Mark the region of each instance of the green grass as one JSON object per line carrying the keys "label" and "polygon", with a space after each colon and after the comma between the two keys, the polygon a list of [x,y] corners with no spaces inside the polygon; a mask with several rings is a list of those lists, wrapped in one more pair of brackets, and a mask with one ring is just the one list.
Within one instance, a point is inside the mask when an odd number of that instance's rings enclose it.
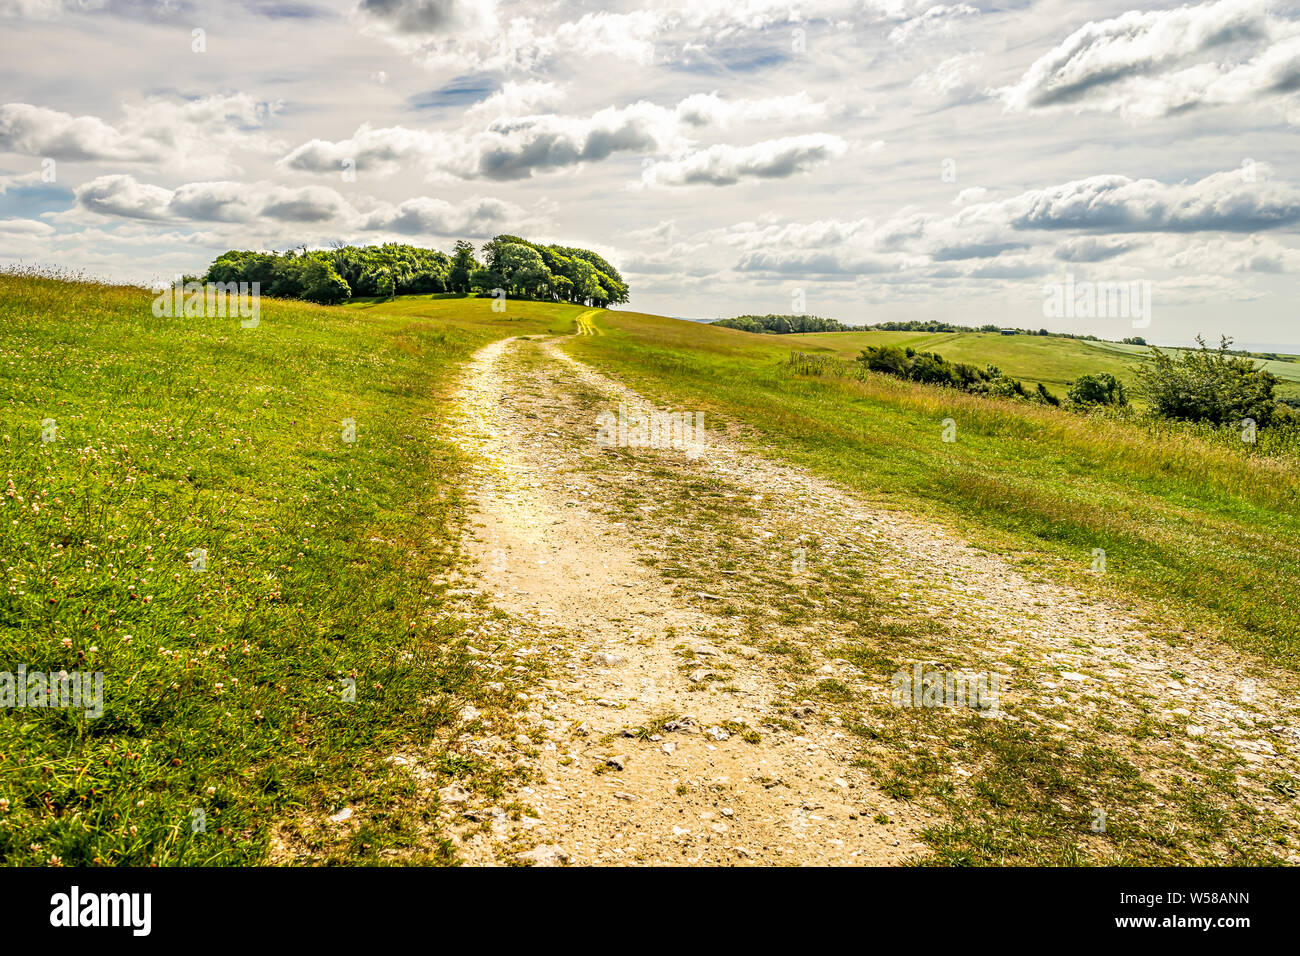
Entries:
{"label": "green grass", "polygon": [[[937,567],[932,577],[887,543],[867,548],[850,520],[818,521],[791,500],[788,486],[761,495],[750,477],[676,455],[610,448],[574,467],[585,504],[624,526],[676,600],[689,603],[703,591],[720,597],[701,606],[718,627],[710,643],[749,647],[748,659],[766,653],[765,667],[781,691],[759,721],[765,735],[803,732],[785,716],[842,727],[846,757],[870,775],[883,795],[910,806],[908,816],[929,815],[918,836],[928,849],[907,861],[927,865],[1263,865],[1280,863],[1291,851],[1294,831],[1284,822],[1290,807],[1262,813],[1272,795],[1294,791],[1294,779],[1274,769],[1253,771],[1232,747],[1186,748],[1185,724],[1141,680],[1108,682],[1106,706],[1093,707],[1094,688],[1074,692],[1060,687],[1062,665],[1049,635],[1016,635],[1010,645],[992,636],[1034,624],[1053,630],[1036,610],[1025,609],[1007,620],[967,601],[950,588],[969,584]],[[1006,720],[989,720],[965,708],[899,708],[878,692],[917,660],[941,671],[1001,672],[1009,680],[1001,704]],[[547,434],[557,446],[590,442],[590,424],[613,397],[562,377]],[[701,669],[689,686],[698,693],[733,691],[737,667],[681,643],[674,648],[682,675]],[[1022,550],[1007,568],[1050,580],[1046,559]],[[1165,635],[1154,625],[1152,642],[1133,637],[1125,650],[1141,656]],[[840,658],[856,669],[827,677],[826,663]],[[562,372],[533,354],[538,379]],[[1078,632],[1070,646],[1087,659],[1091,641]],[[629,325],[641,330],[664,320],[626,316]],[[586,354],[621,360],[622,348],[605,353],[601,342]],[[776,414],[772,406],[749,405],[749,419]],[[1282,724],[1289,718],[1266,709],[1251,717]],[[661,729],[652,721],[631,732],[645,736]],[[664,398],[649,378],[642,394]],[[750,741],[736,721],[722,727]],[[712,426],[733,426],[736,421],[715,416]],[[626,317],[605,315],[604,325],[620,324]],[[614,364],[611,369],[624,378],[630,366]],[[1096,830],[1098,810],[1105,814],[1105,828]],[[1093,661],[1111,660],[1109,647]],[[1171,669],[1169,679],[1189,676]]]}
{"label": "green grass", "polygon": [[[867,346],[895,345],[936,352],[951,361],[968,363],[982,368],[991,364],[1031,387],[1040,383],[1063,399],[1072,381],[1087,373],[1110,372],[1131,389],[1136,385],[1136,370],[1145,363],[1149,348],[1110,342],[1096,342],[1051,336],[1007,335],[978,332],[938,333],[883,331],[796,334],[773,336],[718,329],[746,339],[776,339],[775,346],[852,361]],[[1282,381],[1276,390],[1279,396],[1300,397],[1300,361],[1259,361]]]}
{"label": "green grass", "polygon": [[[243,864],[272,860],[275,838],[291,836],[302,859],[453,861],[430,801],[383,761],[396,752],[425,754],[436,784],[455,778],[496,799],[513,781],[450,747],[447,738],[465,701],[495,715],[538,671],[496,694],[471,666],[463,635],[487,614],[447,591],[466,514],[467,463],[440,433],[459,366],[479,346],[502,336],[573,332],[581,307],[512,302],[499,314],[484,299],[429,296],[328,308],[267,300],[257,330],[223,319],[154,319],[142,290],[0,274],[0,457],[13,493],[1,492],[0,670],[102,670],[106,712],[95,720],[67,710],[0,710],[0,863]],[[708,426],[737,425],[769,453],[841,482],[880,504],[928,515],[1037,571],[1136,599],[1181,642],[1196,628],[1285,667],[1300,668],[1300,461],[1177,427],[1158,428],[917,386],[877,375],[858,381],[801,375],[783,362],[821,336],[758,336],[634,313],[596,312],[595,332],[569,340],[574,353],[663,403],[705,412]],[[885,785],[930,794],[952,820],[927,834],[936,862],[1070,861],[1062,854],[1102,790],[1112,804],[1139,801],[1132,766],[1099,739],[1026,741],[976,722],[951,740],[990,767],[976,792],[948,791],[942,750],[914,749],[908,726],[844,725],[882,753]],[[891,671],[894,651],[940,656],[952,636],[900,618],[865,578],[826,585],[846,617],[841,653],[870,673]],[[1177,861],[1187,840],[1173,829],[1116,815],[1117,861]],[[812,676],[803,646],[785,641],[769,648],[806,685],[797,692],[853,711],[843,686]],[[666,551],[662,571],[689,581],[712,550]],[[705,510],[683,526],[710,528],[708,487],[672,499]],[[773,605],[795,625],[814,612],[793,598]],[[352,824],[333,828],[322,821],[345,805],[357,811]],[[1093,548],[1106,549],[1108,574],[1089,574]],[[940,441],[942,419],[957,421],[957,442]],[[43,420],[54,419],[59,440],[42,442]],[[356,442],[343,441],[342,420],[356,420]],[[762,619],[752,622],[756,646],[769,639]],[[205,572],[190,568],[197,548],[208,552]],[[194,810],[206,814],[206,830],[193,833]],[[356,701],[344,700],[344,680],[355,680]],[[1040,381],[1002,358],[1004,371]],[[1198,821],[1196,840],[1218,839]]]}
{"label": "green grass", "polygon": [[[602,312],[597,320],[608,334],[572,340],[573,354],[682,409],[703,410],[712,424],[741,423],[772,453],[852,487],[886,505],[931,514],[962,530],[983,545],[1038,561],[1090,588],[1114,589],[1186,624],[1223,635],[1238,646],[1293,669],[1300,666],[1300,460],[1291,452],[1267,456],[1258,448],[1185,428],[1089,417],[1036,405],[992,400],[873,375],[862,381],[802,376],[781,364],[793,346],[829,335],[767,337],[624,312]],[[1089,574],[1094,548],[1107,552],[1107,575]],[[942,422],[951,417],[957,424],[957,441],[941,441]]]}
{"label": "green grass", "polygon": [[[0,273],[0,492],[0,551],[5,587],[0,596],[0,671],[98,671],[104,674],[104,713],[97,719],[64,708],[0,710],[0,852],[4,864],[245,864],[265,861],[277,828],[355,807],[355,824],[304,848],[316,858],[367,861],[395,851],[434,861],[451,859],[406,776],[388,771],[382,760],[400,748],[431,748],[439,776],[480,777],[477,785],[501,788],[491,771],[439,750],[463,701],[493,705],[459,637],[468,623],[450,606],[445,584],[465,516],[463,459],[437,432],[456,370],[473,349],[503,335],[570,331],[579,307],[533,305],[502,316],[485,300],[437,300],[340,309],[264,300],[260,327],[242,330],[237,319],[155,319],[145,290]],[[343,441],[343,419],[356,421],[356,442]],[[54,419],[58,440],[42,441],[45,419]],[[191,568],[198,548],[207,551],[206,571]],[[355,681],[355,701],[346,700],[345,681]]]}

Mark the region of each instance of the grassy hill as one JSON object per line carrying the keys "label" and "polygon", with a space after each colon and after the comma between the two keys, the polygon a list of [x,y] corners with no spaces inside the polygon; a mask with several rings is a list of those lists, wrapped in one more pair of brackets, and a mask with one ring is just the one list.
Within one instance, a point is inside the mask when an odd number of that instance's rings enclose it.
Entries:
{"label": "grassy hill", "polygon": [[[777,344],[792,350],[826,354],[851,361],[867,346],[894,345],[937,352],[950,361],[970,363],[979,367],[994,364],[1009,376],[1020,379],[1030,386],[1040,383],[1062,398],[1073,380],[1086,373],[1109,372],[1130,387],[1135,381],[1135,370],[1149,353],[1147,347],[1046,336],[1008,335],[979,332],[931,333],[886,331],[837,332],[755,337],[780,339]],[[1300,361],[1271,360],[1262,363],[1283,382],[1277,389],[1277,395],[1300,398]],[[738,331],[737,335],[755,335]]]}
{"label": "grassy hill", "polygon": [[[847,357],[865,341],[905,341],[909,333],[844,333],[772,336],[621,312],[604,312],[597,322],[608,334],[577,339],[571,346],[579,357],[683,409],[704,410],[709,421],[742,425],[771,453],[848,485],[890,506],[933,515],[960,528],[984,547],[1016,553],[1021,561],[1051,569],[1083,587],[1114,588],[1130,598],[1170,609],[1173,616],[1296,669],[1300,664],[1300,457],[1290,445],[1271,456],[1230,436],[1182,425],[1101,420],[1039,405],[996,401],[876,375],[863,382],[802,375],[780,362],[793,351],[806,350],[808,342],[854,341],[837,352]],[[1007,360],[1013,348],[1043,374],[1054,356],[1093,355],[1093,347],[1062,338],[972,337],[1006,371],[1027,374]],[[1106,551],[1108,571],[1103,581],[1089,571],[1094,549]],[[957,442],[941,441],[942,421],[956,421]]]}
{"label": "grassy hill", "polygon": [[[502,702],[471,663],[463,634],[482,621],[447,590],[467,512],[463,494],[469,464],[441,432],[460,366],[477,348],[502,336],[573,333],[572,353],[668,406],[706,412],[706,425],[748,436],[767,452],[851,487],[880,504],[933,517],[985,548],[1013,554],[1022,567],[1139,602],[1173,643],[1216,633],[1247,653],[1300,669],[1300,459],[1180,427],[1104,420],[871,376],[865,382],[808,376],[784,363],[792,350],[825,349],[851,358],[865,342],[906,341],[1057,387],[1078,371],[1140,361],[1122,350],[1059,339],[866,333],[772,337],[634,313],[515,301],[496,314],[489,300],[428,295],[330,308],[266,299],[258,328],[241,330],[237,319],[154,318],[144,290],[0,273],[0,466],[4,469],[0,659],[35,670],[102,670],[105,684],[104,716],[13,710],[0,714],[0,795],[9,802],[0,836],[3,863],[236,864],[264,861],[289,833],[307,858],[378,862],[421,846],[431,861],[451,859],[437,826],[384,761],[408,744],[438,749],[461,703]],[[327,829],[281,827],[364,804],[368,823],[342,842]],[[501,792],[499,770],[447,758],[437,775]],[[541,676],[532,664],[513,675],[512,691]],[[1107,574],[1088,572],[1096,548],[1107,552]],[[945,418],[956,421],[957,441],[940,440]]]}
{"label": "grassy hill", "polygon": [[[321,859],[377,860],[417,845],[447,848],[427,836],[426,808],[409,806],[409,778],[393,777],[384,761],[402,746],[434,743],[456,717],[452,699],[482,703],[489,696],[459,637],[468,625],[445,593],[464,519],[464,460],[437,432],[458,366],[479,346],[506,335],[570,331],[580,306],[530,304],[501,316],[484,299],[412,299],[377,309],[343,309],[264,299],[259,327],[242,329],[238,319],[155,318],[145,290],[0,273],[0,520],[5,589],[0,594],[0,670],[103,672],[103,716],[64,709],[0,711],[0,796],[9,802],[0,831],[0,861],[9,864],[247,864],[265,860],[284,821],[321,820],[345,806],[365,802],[385,823],[360,829],[344,847],[324,832],[290,849]],[[468,780],[480,769],[459,765],[443,769]]]}

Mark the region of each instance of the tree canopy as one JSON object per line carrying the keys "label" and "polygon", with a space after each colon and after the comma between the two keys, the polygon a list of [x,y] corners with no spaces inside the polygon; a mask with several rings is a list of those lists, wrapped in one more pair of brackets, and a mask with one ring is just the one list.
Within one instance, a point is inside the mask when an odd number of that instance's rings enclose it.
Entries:
{"label": "tree canopy", "polygon": [[1232,355],[1229,348],[1232,341],[1224,336],[1217,349],[1210,349],[1202,338],[1197,336],[1198,349],[1182,352],[1177,359],[1153,346],[1151,362],[1139,368],[1137,373],[1142,390],[1156,413],[1167,418],[1209,422],[1214,424],[1235,423],[1249,417],[1261,426],[1269,424],[1279,408],[1272,392],[1279,380],[1261,366],[1256,366],[1250,359]]}
{"label": "tree canopy", "polygon": [[519,237],[502,235],[482,245],[483,263],[476,258],[473,244],[463,240],[456,242],[451,255],[435,250],[394,243],[372,246],[338,246],[328,249],[292,249],[284,252],[228,251],[212,262],[203,280],[210,282],[259,282],[262,294],[334,305],[355,296],[367,297],[449,292],[495,294],[497,289],[509,297],[588,303],[597,307],[628,302],[629,290],[620,273],[597,253],[582,248],[537,245]]}

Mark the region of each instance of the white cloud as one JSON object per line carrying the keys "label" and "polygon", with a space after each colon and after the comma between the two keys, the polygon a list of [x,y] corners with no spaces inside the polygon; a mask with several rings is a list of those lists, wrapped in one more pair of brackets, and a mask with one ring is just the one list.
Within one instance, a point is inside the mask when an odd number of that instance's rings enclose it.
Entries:
{"label": "white cloud", "polygon": [[54,232],[53,227],[46,223],[37,220],[27,219],[0,219],[0,232],[9,236],[47,236]]}
{"label": "white cloud", "polygon": [[517,205],[494,197],[475,197],[455,202],[420,195],[395,204],[362,197],[350,201],[333,189],[317,185],[290,187],[268,182],[243,183],[224,181],[186,183],[174,189],[139,183],[127,174],[100,176],[75,190],[79,207],[100,215],[135,220],[211,223],[270,223],[329,224],[340,228],[410,235],[459,236],[488,236],[507,229],[540,224],[540,218],[528,215]]}
{"label": "white cloud", "polygon": [[1240,104],[1290,97],[1300,84],[1300,21],[1275,15],[1268,0],[1217,0],[1211,3],[1156,11],[1130,11],[1112,19],[1086,23],[1051,50],[1039,57],[1016,83],[998,91],[1010,112],[1050,107],[1117,111],[1137,117],[1154,117],[1197,106]]}
{"label": "white cloud", "polygon": [[647,186],[732,185],[743,180],[783,178],[804,172],[844,155],[849,145],[840,137],[824,132],[765,141],[747,146],[717,144],[704,149],[691,152],[679,158],[650,164],[643,170],[642,183]]}
{"label": "white cloud", "polygon": [[970,51],[947,58],[931,69],[917,76],[912,85],[936,99],[945,100],[954,100],[969,96],[975,92],[975,85],[973,79],[984,58],[983,54],[976,51]]}
{"label": "white cloud", "polygon": [[560,104],[564,97],[564,89],[559,85],[550,81],[530,80],[521,82],[508,81],[499,89],[483,100],[470,106],[464,113],[467,118],[485,118],[489,120],[536,113],[538,107],[552,107]]}
{"label": "white cloud", "polygon": [[476,197],[457,203],[426,197],[417,197],[398,204],[383,204],[365,216],[363,229],[390,232],[411,236],[420,235],[475,237],[487,237],[524,226],[533,220],[517,205],[488,197]]}
{"label": "white cloud", "polygon": [[185,101],[156,97],[123,106],[124,120],[116,126],[90,114],[78,116],[26,103],[10,103],[0,106],[0,151],[59,160],[145,164],[195,175],[209,175],[240,171],[231,154],[240,150],[266,154],[282,147],[258,130],[277,110],[280,104],[261,102],[246,94],[209,96]]}
{"label": "white cloud", "polygon": [[910,17],[890,32],[889,39],[894,44],[901,45],[939,35],[950,35],[955,32],[956,21],[964,17],[977,16],[980,10],[967,4],[956,4],[948,5],[938,4],[928,8],[918,15]]}
{"label": "white cloud", "polygon": [[806,92],[767,98],[728,100],[713,92],[695,94],[682,100],[676,107],[677,118],[683,123],[695,126],[782,122],[793,122],[822,119],[827,113],[827,104],[813,100]]}
{"label": "white cloud", "polygon": [[[471,120],[494,116],[483,129],[433,132],[397,127],[375,129],[363,124],[349,139],[339,141],[313,140],[294,149],[281,160],[282,168],[317,173],[337,173],[349,159],[358,171],[390,176],[414,163],[432,178],[451,176],[465,179],[516,180],[599,161],[619,153],[658,155],[674,150],[688,153],[701,127],[814,119],[825,114],[825,106],[804,94],[756,99],[725,100],[713,93],[690,96],[671,109],[642,100],[624,107],[609,107],[586,117],[542,114],[513,115],[507,112],[512,106],[524,109],[554,98],[558,90],[549,84],[507,84],[501,91],[466,112]],[[674,178],[673,170],[701,164],[721,167],[729,163],[779,164],[780,158],[772,155],[772,142],[747,148],[720,144],[661,165],[664,177]],[[791,159],[801,159],[801,166],[838,155],[843,142],[827,133],[778,141]]]}

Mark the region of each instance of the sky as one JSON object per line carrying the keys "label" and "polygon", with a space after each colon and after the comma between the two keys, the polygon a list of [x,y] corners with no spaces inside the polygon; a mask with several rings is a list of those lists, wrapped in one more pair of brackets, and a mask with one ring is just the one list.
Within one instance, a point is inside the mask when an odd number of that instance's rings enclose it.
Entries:
{"label": "sky", "polygon": [[[632,289],[630,309],[695,319],[800,311],[857,324],[914,319],[1080,332],[1174,344],[1227,333],[1240,344],[1300,348],[1296,297],[1300,260],[1300,3],[1237,0],[1197,3],[881,0],[640,0],[606,3],[481,0],[147,0],[0,0],[0,260],[146,284],[201,272],[221,251],[395,241],[448,250],[461,237],[479,243],[501,233],[595,249],[617,266]],[[1143,292],[1128,311],[1103,293],[1094,311],[1049,309],[1052,293],[1108,283]]]}

